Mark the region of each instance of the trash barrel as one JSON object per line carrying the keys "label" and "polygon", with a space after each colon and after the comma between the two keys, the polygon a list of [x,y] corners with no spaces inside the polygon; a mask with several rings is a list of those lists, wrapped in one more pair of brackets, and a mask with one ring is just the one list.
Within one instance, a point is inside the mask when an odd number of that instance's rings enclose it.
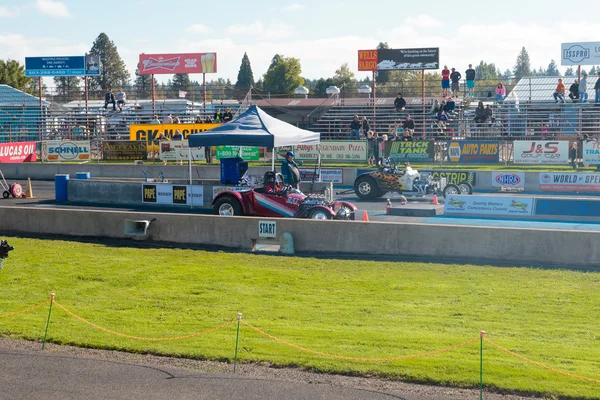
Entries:
{"label": "trash barrel", "polygon": [[77,172],[76,175],[76,179],[80,180],[83,179],[90,179],[91,175],[90,172]]}
{"label": "trash barrel", "polygon": [[55,200],[58,202],[68,202],[68,181],[71,175],[67,174],[55,174]]}

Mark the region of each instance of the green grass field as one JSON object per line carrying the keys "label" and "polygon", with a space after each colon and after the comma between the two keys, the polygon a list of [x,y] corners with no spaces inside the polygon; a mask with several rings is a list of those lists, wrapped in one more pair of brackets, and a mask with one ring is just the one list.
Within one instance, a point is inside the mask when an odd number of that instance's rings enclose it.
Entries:
{"label": "green grass field", "polygon": [[[246,322],[288,342],[316,351],[351,357],[381,358],[406,356],[444,348],[478,336],[480,330],[487,331],[489,340],[550,367],[600,380],[600,273],[482,266],[302,258],[172,249],[138,249],[75,242],[8,238],[15,248],[0,274],[0,316],[47,301],[49,293],[55,292],[57,302],[81,317],[109,329],[126,334],[147,337],[172,337],[203,331],[234,319],[239,311]],[[239,357],[242,362],[264,362],[279,366],[296,366],[317,371],[381,377],[454,386],[477,387],[479,377],[479,341],[452,351],[427,357],[391,362],[362,362],[327,358],[295,349],[262,336],[242,324]],[[122,338],[90,327],[54,307],[48,338],[55,343],[206,359],[233,361],[236,324],[200,337],[178,341],[151,342]],[[599,398],[600,384],[573,379],[529,364],[484,344],[484,385],[495,390],[547,395],[552,398]],[[43,338],[48,306],[27,313],[0,319],[0,335],[37,340]]]}

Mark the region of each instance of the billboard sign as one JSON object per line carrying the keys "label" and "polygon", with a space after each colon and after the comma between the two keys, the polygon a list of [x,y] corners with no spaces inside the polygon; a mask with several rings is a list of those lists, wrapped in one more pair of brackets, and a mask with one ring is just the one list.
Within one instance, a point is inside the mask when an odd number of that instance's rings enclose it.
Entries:
{"label": "billboard sign", "polygon": [[343,169],[317,169],[315,172],[315,168],[299,168],[300,176],[300,182],[310,182],[314,181],[318,182],[322,182],[343,183]]}
{"label": "billboard sign", "polygon": [[540,179],[539,184],[542,191],[575,192],[596,193],[600,192],[600,174],[559,173],[540,173]]}
{"label": "billboard sign", "polygon": [[91,155],[90,148],[90,141],[66,141],[55,140],[49,141],[42,142],[42,160],[45,161],[55,162],[74,161],[88,161]]}
{"label": "billboard sign", "polygon": [[596,65],[600,64],[600,42],[577,42],[573,43],[561,43],[561,66],[586,65]]}
{"label": "billboard sign", "polygon": [[569,141],[513,141],[514,151],[514,164],[569,164]]}
{"label": "billboard sign", "polygon": [[600,165],[600,142],[594,141],[587,141],[583,143],[583,163],[585,164]]}
{"label": "billboard sign", "polygon": [[25,71],[27,77],[60,76],[69,76],[100,75],[100,61],[99,56],[88,55],[90,56],[68,56],[46,57],[25,57]]}
{"label": "billboard sign", "polygon": [[142,202],[150,204],[175,205],[183,205],[198,206],[202,207],[204,204],[203,192],[205,188],[201,185],[188,185],[166,184],[142,184]]}
{"label": "billboard sign", "polygon": [[36,161],[36,142],[12,142],[10,143],[4,143],[0,144],[0,163],[11,163],[32,162]]}
{"label": "billboard sign", "polygon": [[164,161],[188,161],[191,153],[192,161],[205,160],[205,152],[204,147],[199,147],[191,148],[191,152],[187,141],[164,141],[160,142],[159,158]]}
{"label": "billboard sign", "polygon": [[536,204],[535,215],[567,216],[596,217],[600,217],[600,201],[596,200],[576,199],[541,198],[536,198]]}
{"label": "billboard sign", "polygon": [[358,71],[377,71],[378,55],[378,50],[358,50]]}
{"label": "billboard sign", "polygon": [[525,185],[525,173],[521,172],[492,172],[492,187],[495,188],[515,188],[524,189]]}
{"label": "billboard sign", "polygon": [[481,141],[461,140],[459,141],[452,141],[448,142],[448,161],[455,163],[499,163],[499,157],[500,141]]}
{"label": "billboard sign", "polygon": [[468,214],[498,216],[531,216],[533,213],[533,208],[534,198],[520,197],[477,196],[470,196],[459,195],[446,198],[443,211],[447,214],[460,215]]}
{"label": "billboard sign", "polygon": [[178,53],[176,54],[139,54],[139,70],[140,74],[179,74],[202,73],[217,73],[217,57],[216,53]]}
{"label": "billboard sign", "polygon": [[430,162],[434,161],[434,140],[423,140],[421,141],[391,141],[385,142],[385,147],[384,154],[386,154],[389,159],[395,162]]}
{"label": "billboard sign", "polygon": [[185,139],[191,134],[209,130],[221,125],[222,124],[211,124],[207,123],[205,124],[132,124],[129,126],[130,136],[130,140],[135,141],[145,141],[147,144],[148,151],[159,151],[158,144],[158,137],[162,132],[166,138],[171,139],[176,131],[179,130]]}
{"label": "billboard sign", "polygon": [[439,69],[439,48],[412,48],[410,49],[382,49],[377,51],[377,70],[414,70]]}
{"label": "billboard sign", "polygon": [[239,156],[245,160],[250,161],[255,161],[260,159],[260,154],[259,147],[249,146],[216,146],[216,157],[219,161],[222,158],[234,158]]}
{"label": "billboard sign", "polygon": [[103,159],[112,161],[135,160],[147,160],[147,145],[145,142],[137,141],[104,141],[102,148]]}
{"label": "billboard sign", "polygon": [[[293,150],[296,160],[301,160],[305,161],[312,160],[317,161],[320,153],[322,163],[333,162],[366,162],[367,158],[367,140],[343,141],[326,140],[328,141],[321,141],[320,144],[310,144],[293,146]],[[281,149],[279,154],[283,159],[287,150]]]}

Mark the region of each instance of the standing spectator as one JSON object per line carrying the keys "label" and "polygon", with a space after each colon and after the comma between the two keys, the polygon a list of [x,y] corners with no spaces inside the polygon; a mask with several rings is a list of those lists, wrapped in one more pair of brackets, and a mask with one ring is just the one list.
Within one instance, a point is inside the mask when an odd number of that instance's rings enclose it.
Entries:
{"label": "standing spectator", "polygon": [[368,148],[368,165],[376,165],[375,148],[378,145],[377,140],[377,138],[373,131],[369,131],[367,134]]}
{"label": "standing spectator", "polygon": [[173,116],[173,120],[172,123],[175,124],[180,124],[181,122],[178,116]]}
{"label": "standing spectator", "polygon": [[451,87],[452,95],[456,97],[458,95],[460,88],[460,84],[459,82],[462,77],[462,76],[459,72],[454,69],[456,68],[452,68],[452,71],[450,75],[451,83]]}
{"label": "standing spectator", "polygon": [[223,117],[220,109],[217,109],[214,115],[213,119],[214,123],[223,123]]}
{"label": "standing spectator", "polygon": [[116,111],[116,104],[115,97],[111,89],[108,89],[107,93],[105,95],[105,100],[104,109],[107,109],[108,104],[112,104],[113,106],[113,111]]}
{"label": "standing spectator", "polygon": [[370,130],[370,125],[368,120],[366,116],[363,116],[363,118],[361,122],[362,126],[362,131],[365,138],[366,138],[368,133]]}
{"label": "standing spectator", "polygon": [[562,80],[559,77],[557,86],[555,92],[554,91],[553,96],[554,98],[556,103],[560,103],[558,102],[565,103],[565,98],[564,100],[566,89],[566,88]]}
{"label": "standing spectator", "polygon": [[165,124],[171,124],[173,123],[173,119],[171,114],[169,114],[164,118],[162,123]]}
{"label": "standing spectator", "polygon": [[118,93],[117,94],[117,106],[118,106],[120,111],[122,111],[124,106],[126,103],[126,93],[122,90],[124,89],[120,88]]}
{"label": "standing spectator", "polygon": [[450,87],[450,69],[449,71],[447,65],[444,65],[444,69],[442,71],[442,82],[443,96],[445,99],[448,95],[448,90]]}
{"label": "standing spectator", "polygon": [[600,103],[600,72],[598,72],[598,78],[596,82],[594,87],[595,91],[595,103]]}
{"label": "standing spectator", "polygon": [[579,88],[579,84],[577,80],[575,80],[573,84],[570,86],[569,91],[569,98],[575,103],[579,102],[580,97]]}
{"label": "standing spectator", "polygon": [[580,102],[587,102],[588,100],[587,85],[587,74],[584,70],[582,73],[580,84],[579,83]]}
{"label": "standing spectator", "polygon": [[577,156],[577,143],[575,142],[573,142],[569,153],[572,167],[574,168],[572,169],[577,169],[577,162],[576,164]]}
{"label": "standing spectator", "polygon": [[231,112],[230,108],[226,108],[225,114],[224,112],[222,119],[223,117],[223,122],[225,123],[229,122],[233,120],[233,115]]}
{"label": "standing spectator", "polygon": [[357,140],[360,138],[360,134],[361,124],[359,120],[357,115],[353,116],[353,120],[350,125],[350,139],[353,140]]}
{"label": "standing spectator", "polygon": [[161,122],[159,120],[157,115],[154,115],[152,120],[151,123],[152,124],[160,124]]}
{"label": "standing spectator", "polygon": [[395,106],[397,112],[401,112],[405,110],[406,105],[406,101],[403,98],[401,93],[399,93],[398,92],[397,97],[394,102],[394,106]]}
{"label": "standing spectator", "polygon": [[465,70],[466,76],[466,83],[468,90],[468,97],[474,97],[474,93],[475,81],[476,71],[472,68],[472,64],[469,64],[469,69]]}
{"label": "standing spectator", "polygon": [[196,118],[195,123],[198,124],[202,124],[203,122],[202,118],[199,114]]}
{"label": "standing spectator", "polygon": [[497,87],[496,90],[496,95],[495,99],[498,103],[499,102],[503,101],[506,95],[506,90],[502,82],[500,82]]}

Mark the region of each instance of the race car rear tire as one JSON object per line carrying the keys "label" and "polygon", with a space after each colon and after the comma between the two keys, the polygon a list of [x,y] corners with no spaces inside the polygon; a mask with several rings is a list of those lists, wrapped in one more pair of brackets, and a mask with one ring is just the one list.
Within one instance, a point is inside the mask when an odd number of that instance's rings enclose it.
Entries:
{"label": "race car rear tire", "polygon": [[243,208],[239,200],[233,196],[229,195],[224,195],[218,199],[215,203],[213,207],[213,214],[217,215],[228,216],[243,216],[244,214]]}
{"label": "race car rear tire", "polygon": [[472,185],[468,182],[466,181],[462,181],[457,185],[459,188],[461,192],[461,194],[466,194],[470,195],[473,193],[473,189]]}
{"label": "race car rear tire", "polygon": [[444,189],[443,194],[445,198],[452,195],[459,195],[461,194],[461,190],[460,189],[457,185],[453,184],[447,184]]}
{"label": "race car rear tire", "polygon": [[324,210],[319,208],[312,210],[308,213],[308,218],[311,219],[331,219],[333,218],[331,214]]}
{"label": "race car rear tire", "polygon": [[378,197],[381,192],[376,181],[373,177],[367,176],[359,176],[356,180],[354,186],[354,190],[357,196],[361,199],[373,199]]}

